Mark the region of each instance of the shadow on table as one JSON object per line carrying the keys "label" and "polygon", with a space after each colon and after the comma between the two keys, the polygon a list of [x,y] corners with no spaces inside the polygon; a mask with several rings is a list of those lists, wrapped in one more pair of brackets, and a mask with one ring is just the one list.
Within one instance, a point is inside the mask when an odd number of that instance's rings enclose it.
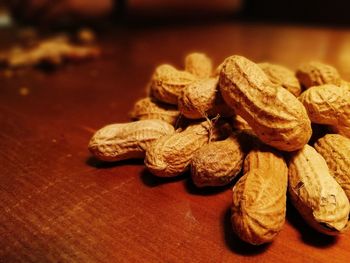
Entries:
{"label": "shadow on table", "polygon": [[300,238],[302,242],[309,245],[317,247],[324,248],[329,247],[335,245],[338,240],[338,236],[331,236],[320,233],[310,227],[300,215],[299,213],[293,206],[290,202],[287,202],[287,214],[286,216],[289,223],[296,229],[297,229],[300,234]]}
{"label": "shadow on table", "polygon": [[226,245],[232,252],[243,255],[255,255],[263,253],[267,250],[270,245],[270,243],[264,244],[259,246],[255,246],[245,242],[240,239],[234,232],[232,228],[231,219],[231,207],[229,207],[224,211],[223,215],[224,237]]}
{"label": "shadow on table", "polygon": [[204,187],[198,187],[194,184],[192,179],[190,178],[184,182],[185,187],[188,193],[194,195],[202,195],[206,196],[209,195],[213,195],[221,193],[230,189],[230,191],[243,174],[243,169],[229,184],[222,186],[218,186],[212,187],[208,186]]}
{"label": "shadow on table", "polygon": [[143,160],[141,159],[133,159],[120,161],[114,162],[108,162],[99,160],[92,156],[91,156],[87,158],[86,162],[85,162],[88,166],[100,169],[109,169],[109,168],[122,166],[129,165],[143,165]]}
{"label": "shadow on table", "polygon": [[189,173],[185,173],[181,175],[174,177],[159,177],[154,175],[149,171],[145,168],[141,173],[141,179],[144,184],[149,187],[154,187],[165,184],[170,183],[177,182],[185,179],[189,177]]}
{"label": "shadow on table", "polygon": [[228,190],[229,189],[231,189],[233,185],[233,183],[223,186],[209,187],[210,186],[204,187],[198,187],[194,184],[192,179],[190,178],[188,178],[185,182],[184,180],[184,185],[187,192],[192,195],[201,195],[205,196],[214,195],[221,193]]}

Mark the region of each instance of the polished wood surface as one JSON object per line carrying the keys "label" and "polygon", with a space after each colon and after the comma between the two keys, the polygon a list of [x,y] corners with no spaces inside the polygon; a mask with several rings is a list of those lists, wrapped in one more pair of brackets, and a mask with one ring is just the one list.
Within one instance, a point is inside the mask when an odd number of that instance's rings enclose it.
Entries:
{"label": "polished wood surface", "polygon": [[[154,177],[145,169],[141,160],[105,164],[92,158],[86,148],[92,133],[105,124],[128,121],[128,114],[135,100],[145,95],[144,88],[155,66],[163,61],[182,67],[184,55],[191,51],[204,51],[218,64],[230,54],[240,54],[257,61],[269,60],[295,68],[300,62],[311,59],[323,60],[337,66],[345,79],[350,79],[350,31],[343,29],[311,28],[249,24],[219,23],[214,25],[139,27],[116,29],[101,36],[100,40],[104,53],[99,60],[66,66],[51,72],[44,72],[36,69],[19,71],[13,76],[1,71],[0,84],[0,262],[345,262],[350,259],[350,233],[336,237],[329,237],[318,234],[309,228],[292,207],[288,206],[287,220],[283,230],[272,244],[256,247],[243,243],[232,232],[230,222],[231,187],[213,190],[200,190],[195,188],[186,174],[175,179],[162,179]],[[11,43],[12,32],[2,32],[0,36],[4,43]]]}

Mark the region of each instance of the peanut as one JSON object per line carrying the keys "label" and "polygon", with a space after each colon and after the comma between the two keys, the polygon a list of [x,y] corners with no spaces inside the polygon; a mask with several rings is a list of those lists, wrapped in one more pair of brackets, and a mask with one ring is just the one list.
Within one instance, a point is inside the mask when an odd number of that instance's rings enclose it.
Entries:
{"label": "peanut", "polygon": [[143,158],[146,150],[149,147],[150,143],[165,135],[173,134],[175,130],[173,126],[161,120],[142,120],[134,122],[107,125],[96,132],[91,139],[88,147],[91,153],[97,158],[104,161],[117,161],[134,158]]}
{"label": "peanut", "polygon": [[314,146],[318,153],[320,153],[325,160],[328,166],[329,170],[331,174],[342,188],[345,192],[349,200],[350,198],[350,173],[349,175],[350,167],[350,139],[337,134],[327,134],[316,142]]}
{"label": "peanut", "polygon": [[218,78],[210,78],[208,79],[201,79],[194,82],[183,89],[180,96],[179,95],[178,105],[180,112],[186,117],[192,119],[196,119],[203,118],[207,116],[212,117],[218,114],[221,116],[232,116],[233,112],[226,104],[223,100],[218,90]]}
{"label": "peanut", "polygon": [[206,56],[205,54],[201,53],[189,53],[185,58],[185,70],[190,73],[200,78],[207,78],[211,76],[212,72],[212,63],[211,59]]}
{"label": "peanut", "polygon": [[249,243],[256,245],[272,241],[281,230],[285,221],[286,207],[287,175],[289,170],[283,158],[275,152],[264,149],[257,149],[250,152],[247,156],[244,162],[244,174],[239,180],[233,188],[233,200],[231,221],[234,230],[241,239]]}
{"label": "peanut", "polygon": [[175,106],[161,103],[154,101],[151,98],[147,97],[142,99],[141,99],[136,102],[133,109],[130,113],[131,118],[135,120],[155,119],[159,119],[171,124],[175,125],[179,117],[180,113]]}
{"label": "peanut", "polygon": [[299,212],[309,225],[321,232],[330,235],[337,234],[345,229],[348,221],[350,207],[349,202],[345,193],[335,179],[331,176],[325,160],[313,147],[305,144],[304,148],[292,155],[289,164],[289,186],[288,190],[290,195],[292,204],[296,207]]}
{"label": "peanut", "polygon": [[161,177],[171,177],[179,175],[186,171],[189,167],[191,160],[195,153],[197,151],[204,145],[208,143],[212,138],[216,138],[219,134],[215,127],[212,127],[211,124],[206,121],[199,124],[192,124],[183,131],[170,135],[162,137],[155,141],[147,150],[145,160],[146,167],[155,175]]}
{"label": "peanut", "polygon": [[305,107],[312,122],[320,124],[325,124],[334,126],[337,131],[345,136],[350,137],[350,90],[346,88],[337,86],[330,84],[326,84],[324,85],[312,87],[305,91],[300,95],[299,99]]}
{"label": "peanut", "polygon": [[312,61],[307,63],[301,64],[296,73],[296,76],[301,84],[302,84],[304,88],[308,89],[309,87],[322,85],[325,84],[333,84],[339,86],[341,85],[342,81],[337,69],[329,65],[314,61]]}
{"label": "peanut", "polygon": [[213,142],[202,147],[194,154],[191,164],[191,174],[194,184],[199,187],[210,186],[221,186],[226,185],[234,179],[241,170],[244,156],[244,153],[241,147],[238,135],[233,135],[224,140]]}
{"label": "peanut", "polygon": [[285,89],[281,87],[273,85],[266,75],[258,65],[243,57],[239,56],[231,56],[225,60],[224,64],[220,73],[220,88],[222,96],[228,105],[233,108],[236,113],[244,118],[252,128],[254,132],[261,141],[278,149],[285,151],[293,151],[302,148],[308,141],[311,136],[311,124],[304,106],[299,102],[297,98]]}
{"label": "peanut", "polygon": [[183,89],[190,84],[196,80],[195,76],[185,71],[180,71],[171,66],[172,65],[163,64],[165,65],[158,66],[155,71],[153,75],[151,80],[149,90],[150,88],[150,95],[156,99],[162,102],[177,105],[178,97]]}
{"label": "peanut", "polygon": [[290,92],[295,96],[299,96],[301,92],[301,88],[298,79],[295,77],[294,72],[287,68],[283,66],[274,64],[266,63],[259,63],[260,68],[261,68],[268,77],[271,82],[276,85],[281,86],[286,89]]}

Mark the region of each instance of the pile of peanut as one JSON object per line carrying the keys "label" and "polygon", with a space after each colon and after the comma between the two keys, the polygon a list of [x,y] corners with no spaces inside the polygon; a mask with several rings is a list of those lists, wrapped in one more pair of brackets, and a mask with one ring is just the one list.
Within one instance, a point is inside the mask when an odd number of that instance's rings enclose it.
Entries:
{"label": "pile of peanut", "polygon": [[324,234],[333,235],[341,233],[347,228],[349,220],[350,174],[350,85],[342,79],[335,67],[317,62],[311,62],[301,65],[295,73],[283,66],[267,63],[256,64],[244,57],[235,55],[228,58],[213,71],[211,61],[205,54],[193,53],[186,56],[184,70],[179,70],[168,64],[161,65],[156,68],[147,87],[148,96],[137,101],[131,113],[133,122],[108,125],[97,131],[90,140],[89,149],[96,158],[105,161],[117,161],[133,158],[143,158],[147,169],[157,177],[175,177],[189,170],[194,184],[198,187],[216,187],[230,184],[243,170],[242,175],[233,187],[232,215],[231,220],[233,229],[242,240],[257,245],[272,241],[281,230],[285,222],[287,194],[291,202],[310,226]]}

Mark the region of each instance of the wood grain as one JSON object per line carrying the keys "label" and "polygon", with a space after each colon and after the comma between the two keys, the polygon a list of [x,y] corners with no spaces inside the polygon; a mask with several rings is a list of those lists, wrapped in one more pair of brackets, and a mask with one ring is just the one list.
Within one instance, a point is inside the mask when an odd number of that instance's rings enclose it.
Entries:
{"label": "wood grain", "polygon": [[[36,70],[25,70],[8,79],[0,72],[0,262],[254,262],[346,262],[350,257],[350,233],[335,238],[322,236],[310,229],[290,205],[287,210],[287,222],[279,236],[270,246],[254,247],[244,244],[232,232],[230,222],[231,187],[217,190],[197,190],[186,175],[173,179],[157,179],[145,170],[142,161],[126,161],[114,164],[104,164],[91,158],[86,146],[94,131],[108,123],[127,121],[133,102],[145,94],[144,88],[157,64],[167,62],[181,67],[184,55],[191,51],[205,51],[217,64],[229,55],[240,54],[258,62],[267,60],[284,64],[294,69],[303,61],[311,59],[320,59],[337,67],[344,78],[349,80],[350,68],[350,34],[347,30],[336,29],[225,23],[203,26],[135,27],[115,30],[101,37],[104,54],[101,59],[81,64],[69,65],[49,73]],[[11,43],[12,33],[0,32],[3,43]],[[26,87],[28,94],[21,92]]]}

